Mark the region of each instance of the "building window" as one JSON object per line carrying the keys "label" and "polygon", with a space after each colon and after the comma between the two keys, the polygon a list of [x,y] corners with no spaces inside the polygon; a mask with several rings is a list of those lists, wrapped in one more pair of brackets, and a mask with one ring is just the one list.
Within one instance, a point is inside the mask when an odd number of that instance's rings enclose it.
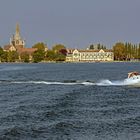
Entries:
{"label": "building window", "polygon": [[74,56],[77,57],[79,55],[76,53],[74,53]]}
{"label": "building window", "polygon": [[17,46],[19,43],[18,39],[16,42]]}

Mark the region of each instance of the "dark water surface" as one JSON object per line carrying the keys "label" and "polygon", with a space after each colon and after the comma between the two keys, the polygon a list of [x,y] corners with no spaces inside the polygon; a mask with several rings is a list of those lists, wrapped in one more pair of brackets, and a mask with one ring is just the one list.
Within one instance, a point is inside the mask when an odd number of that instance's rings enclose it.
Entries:
{"label": "dark water surface", "polygon": [[90,63],[82,64],[0,64],[0,140],[73,140],[140,140],[140,87],[120,85],[99,85],[95,83],[101,83],[101,80],[106,79],[109,81],[114,80],[124,80],[127,76],[127,72],[136,70],[140,71],[140,63]]}

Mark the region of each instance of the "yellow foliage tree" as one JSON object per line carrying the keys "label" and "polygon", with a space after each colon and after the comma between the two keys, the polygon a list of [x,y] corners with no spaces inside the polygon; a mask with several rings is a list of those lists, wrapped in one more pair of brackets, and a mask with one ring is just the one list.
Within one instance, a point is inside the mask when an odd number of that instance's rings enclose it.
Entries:
{"label": "yellow foliage tree", "polygon": [[126,55],[125,50],[126,52],[124,43],[119,42],[117,43],[113,46],[114,54],[115,61],[116,60],[121,60],[119,61],[125,60],[126,56],[124,55]]}

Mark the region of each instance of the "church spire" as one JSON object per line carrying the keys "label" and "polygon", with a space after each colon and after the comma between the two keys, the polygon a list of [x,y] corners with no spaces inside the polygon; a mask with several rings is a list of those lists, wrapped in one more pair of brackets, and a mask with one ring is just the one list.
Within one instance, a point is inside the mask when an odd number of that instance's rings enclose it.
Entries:
{"label": "church spire", "polygon": [[23,48],[24,48],[25,44],[25,41],[21,38],[20,33],[20,29],[19,24],[16,24],[16,29],[15,33],[10,40],[10,44],[14,46],[16,48],[20,48],[18,47]]}
{"label": "church spire", "polygon": [[20,39],[20,28],[18,22],[16,25],[16,30],[15,37],[16,39]]}

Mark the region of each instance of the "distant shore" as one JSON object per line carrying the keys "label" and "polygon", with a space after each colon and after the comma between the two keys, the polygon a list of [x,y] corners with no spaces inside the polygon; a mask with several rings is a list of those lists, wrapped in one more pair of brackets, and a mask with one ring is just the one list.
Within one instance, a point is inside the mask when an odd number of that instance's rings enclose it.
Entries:
{"label": "distant shore", "polygon": [[0,62],[0,64],[38,64],[43,63],[41,64],[45,64],[49,63],[47,64],[54,63],[54,64],[57,63],[68,63],[66,64],[71,63],[76,64],[80,63],[78,64],[83,63],[139,63],[140,61],[101,61],[95,62],[97,61],[85,62],[84,61],[78,62],[73,62],[59,61],[44,61],[42,62],[37,62],[39,63],[31,62],[26,62],[28,63],[24,62]]}

